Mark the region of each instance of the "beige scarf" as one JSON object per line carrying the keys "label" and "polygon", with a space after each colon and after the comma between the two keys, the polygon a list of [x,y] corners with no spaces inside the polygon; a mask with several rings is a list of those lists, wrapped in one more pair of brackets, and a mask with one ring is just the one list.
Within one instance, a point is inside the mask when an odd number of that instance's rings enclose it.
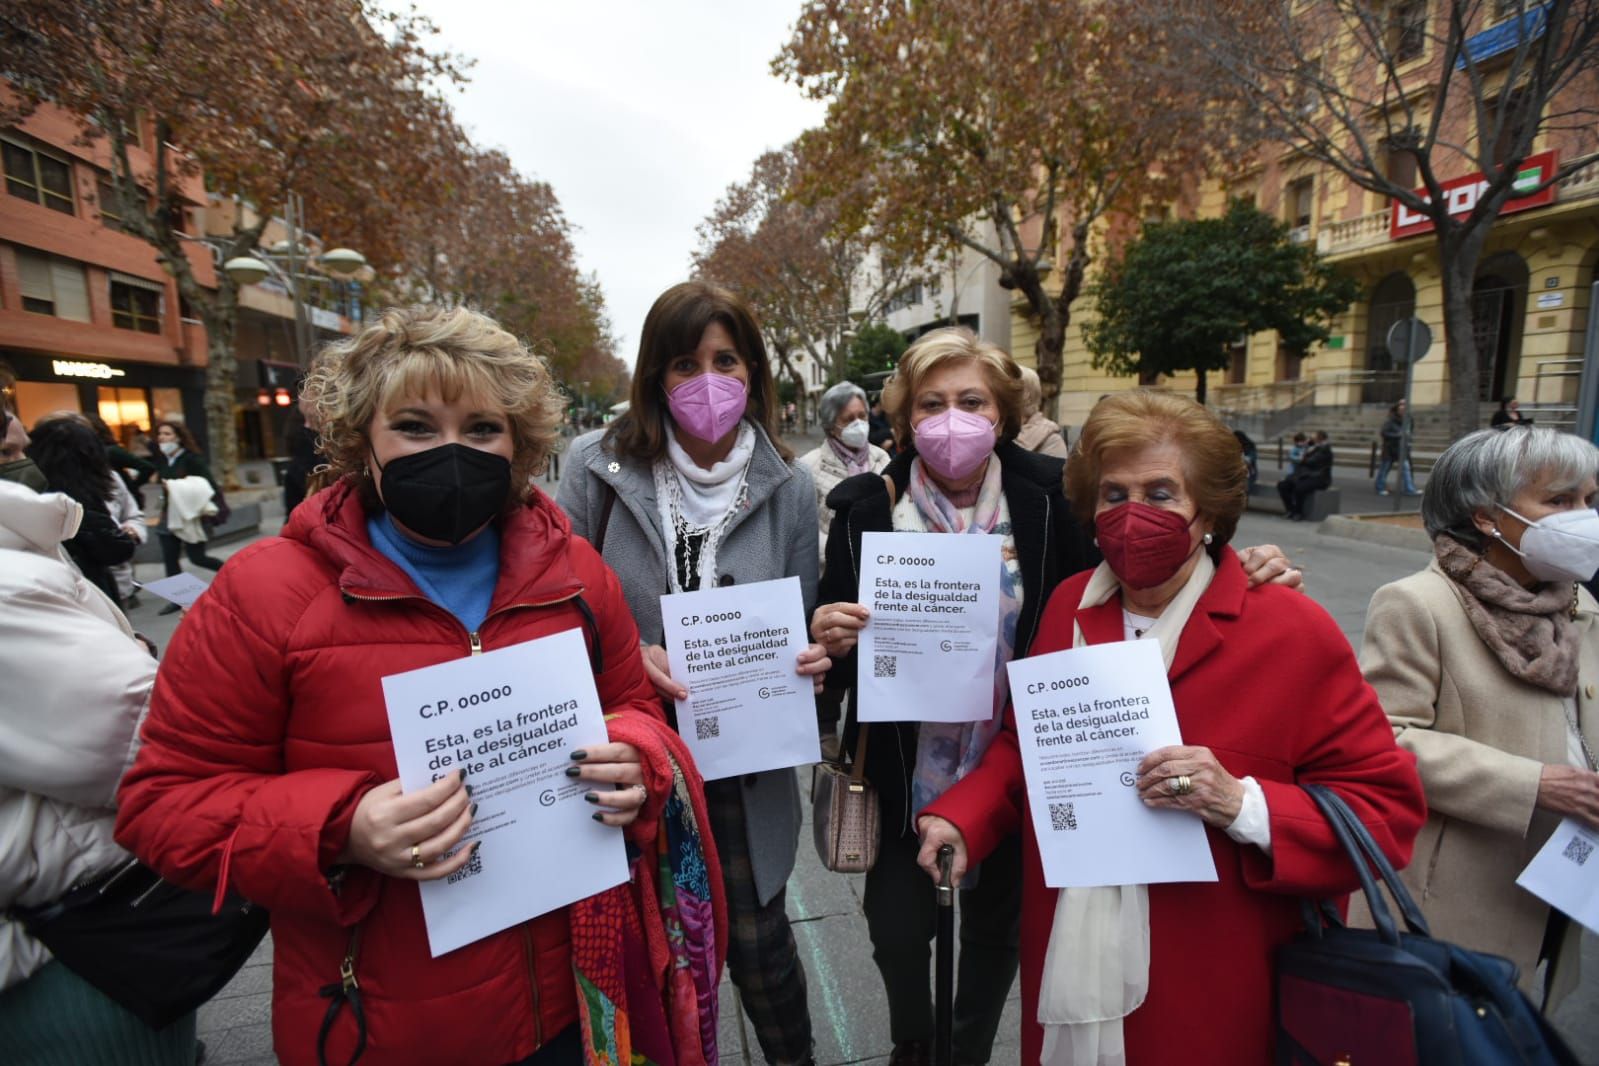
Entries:
{"label": "beige scarf", "polygon": [[1571,617],[1576,599],[1574,585],[1568,582],[1547,582],[1529,590],[1448,534],[1440,533],[1434,540],[1434,553],[1442,570],[1460,590],[1463,607],[1477,633],[1511,676],[1565,698],[1575,695],[1579,670],[1580,636]]}
{"label": "beige scarf", "polygon": [[[1145,1001],[1149,977],[1149,913],[1147,885],[1060,889],[1045,959],[1036,1018],[1044,1030],[1040,1066],[1125,1066],[1123,1019]],[[1215,574],[1215,563],[1202,551],[1192,575],[1144,636],[1159,641],[1166,668],[1170,671],[1184,627]],[[1077,610],[1100,606],[1122,591],[1119,582],[1107,564],[1101,562],[1085,588]],[[1081,626],[1075,626],[1074,648],[1087,644]]]}

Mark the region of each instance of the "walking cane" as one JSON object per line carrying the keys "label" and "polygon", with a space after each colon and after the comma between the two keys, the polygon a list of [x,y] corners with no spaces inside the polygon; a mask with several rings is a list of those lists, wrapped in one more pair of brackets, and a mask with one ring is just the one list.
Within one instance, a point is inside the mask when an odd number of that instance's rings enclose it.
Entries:
{"label": "walking cane", "polygon": [[938,859],[940,877],[937,891],[937,906],[935,997],[935,1034],[933,1066],[952,1066],[952,1039],[954,960],[954,885],[952,879],[953,845],[946,844],[939,848]]}

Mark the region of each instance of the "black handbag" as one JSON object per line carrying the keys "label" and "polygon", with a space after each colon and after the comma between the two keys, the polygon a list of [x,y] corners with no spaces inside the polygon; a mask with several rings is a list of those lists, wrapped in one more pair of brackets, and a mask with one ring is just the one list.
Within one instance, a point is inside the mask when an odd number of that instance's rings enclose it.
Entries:
{"label": "black handbag", "polygon": [[[1305,902],[1306,931],[1277,952],[1278,1013],[1276,1062],[1281,1066],[1358,1066],[1364,1062],[1400,1066],[1505,1066],[1576,1066],[1576,1057],[1517,987],[1517,968],[1508,959],[1464,948],[1432,937],[1419,908],[1361,821],[1340,797],[1323,785],[1306,786],[1357,870],[1376,929],[1347,928],[1331,901]],[[1394,897],[1408,932],[1400,930],[1370,871],[1375,869]]]}
{"label": "black handbag", "polygon": [[66,967],[157,1030],[189,1014],[221,990],[245,963],[268,930],[268,912],[230,894],[215,915],[212,895],[174,886],[134,859],[97,881],[73,889],[52,903],[34,908],[12,907],[12,915]]}

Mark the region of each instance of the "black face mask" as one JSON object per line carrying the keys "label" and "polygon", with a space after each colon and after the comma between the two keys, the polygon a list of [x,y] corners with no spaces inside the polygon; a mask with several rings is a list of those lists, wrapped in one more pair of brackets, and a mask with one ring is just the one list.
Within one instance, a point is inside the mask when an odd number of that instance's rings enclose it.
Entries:
{"label": "black face mask", "polygon": [[381,495],[386,509],[405,528],[426,538],[458,544],[494,518],[503,509],[510,495],[511,465],[507,458],[460,444],[452,443],[395,458],[379,469]]}

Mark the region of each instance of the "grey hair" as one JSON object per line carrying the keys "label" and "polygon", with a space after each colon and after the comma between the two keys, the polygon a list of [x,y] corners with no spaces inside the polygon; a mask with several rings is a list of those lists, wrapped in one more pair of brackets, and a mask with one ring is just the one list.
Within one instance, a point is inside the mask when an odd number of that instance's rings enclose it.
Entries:
{"label": "grey hair", "polygon": [[1490,511],[1509,504],[1515,496],[1539,478],[1547,477],[1574,488],[1599,472],[1599,448],[1579,436],[1543,427],[1512,426],[1506,429],[1481,429],[1451,444],[1434,465],[1422,498],[1422,515],[1427,533],[1434,538],[1445,531],[1476,552],[1486,551],[1489,539],[1476,528],[1472,517],[1479,510]]}
{"label": "grey hair", "polygon": [[817,409],[818,419],[825,432],[831,430],[838,416],[853,399],[858,399],[869,409],[869,403],[865,391],[856,383],[844,381],[832,386],[823,393],[818,402]]}
{"label": "grey hair", "polygon": [[1021,420],[1025,421],[1040,411],[1043,399],[1041,380],[1033,368],[1023,365],[1018,365],[1021,372],[1022,396]]}

